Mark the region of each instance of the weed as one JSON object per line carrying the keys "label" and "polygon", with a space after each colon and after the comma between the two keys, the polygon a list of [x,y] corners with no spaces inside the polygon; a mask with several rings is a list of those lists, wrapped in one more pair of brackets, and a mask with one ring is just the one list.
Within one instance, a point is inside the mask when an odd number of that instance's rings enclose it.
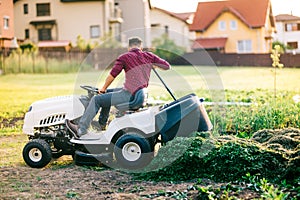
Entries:
{"label": "weed", "polygon": [[269,184],[265,178],[264,178],[260,180],[261,186],[260,186],[262,193],[261,197],[263,198],[261,199],[269,199],[280,200],[284,200],[288,198],[289,194],[290,193],[285,193],[281,191],[277,188],[274,187],[274,185]]}
{"label": "weed", "polygon": [[66,193],[66,197],[68,198],[75,199],[79,199],[79,197],[80,197],[78,193],[72,190],[70,190]]}

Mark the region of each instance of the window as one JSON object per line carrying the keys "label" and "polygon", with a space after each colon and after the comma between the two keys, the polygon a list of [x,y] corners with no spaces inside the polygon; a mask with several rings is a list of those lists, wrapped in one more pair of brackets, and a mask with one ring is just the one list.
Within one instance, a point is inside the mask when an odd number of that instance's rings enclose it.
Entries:
{"label": "window", "polygon": [[28,14],[28,4],[23,4],[23,12],[24,14]]}
{"label": "window", "polygon": [[230,26],[231,30],[237,30],[237,21],[235,20],[231,20],[230,22]]}
{"label": "window", "polygon": [[237,44],[238,49],[238,53],[251,53],[252,49],[252,41],[250,40],[239,40]]}
{"label": "window", "polygon": [[40,28],[42,29],[38,29],[38,37],[39,41],[41,41],[52,40],[51,31],[51,29],[49,28]]}
{"label": "window", "polygon": [[165,34],[168,35],[169,33],[169,26],[165,25],[167,26],[164,26],[165,30]]}
{"label": "window", "polygon": [[100,26],[98,25],[93,25],[95,26],[90,26],[90,37],[92,38],[96,38],[100,37]]}
{"label": "window", "polygon": [[285,25],[285,29],[287,32],[296,31],[300,31],[300,22],[299,24],[295,23],[290,23]]}
{"label": "window", "polygon": [[226,30],[226,22],[224,21],[219,21],[219,30],[223,31]]}
{"label": "window", "polygon": [[298,42],[287,42],[287,46],[292,49],[298,49]]}
{"label": "window", "polygon": [[4,29],[8,29],[9,27],[9,17],[5,16],[3,18],[3,27]]}
{"label": "window", "polygon": [[50,3],[43,3],[39,4],[36,4],[37,14],[37,16],[50,16]]}
{"label": "window", "polygon": [[29,29],[25,29],[25,39],[29,39],[30,38]]}

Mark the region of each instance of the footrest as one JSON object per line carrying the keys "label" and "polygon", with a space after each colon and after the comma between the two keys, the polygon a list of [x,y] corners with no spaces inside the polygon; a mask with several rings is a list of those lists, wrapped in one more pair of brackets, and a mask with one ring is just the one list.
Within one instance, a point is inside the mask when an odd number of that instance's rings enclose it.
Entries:
{"label": "footrest", "polygon": [[75,151],[74,160],[76,165],[85,166],[96,166],[100,164],[108,165],[112,163],[113,158],[111,153],[91,154],[80,151],[76,150],[78,151]]}

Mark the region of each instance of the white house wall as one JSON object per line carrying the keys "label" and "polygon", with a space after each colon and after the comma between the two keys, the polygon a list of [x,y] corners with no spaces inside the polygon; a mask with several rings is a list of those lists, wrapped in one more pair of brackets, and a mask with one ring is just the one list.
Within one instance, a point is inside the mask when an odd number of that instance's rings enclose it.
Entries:
{"label": "white house wall", "polygon": [[188,24],[179,19],[176,18],[168,14],[156,9],[152,9],[150,13],[151,24],[156,26],[151,28],[151,32],[152,40],[159,37],[166,32],[166,25],[168,28],[168,35],[170,39],[174,40],[175,43],[179,46],[185,47],[187,49],[185,50],[190,50],[190,35],[189,28]]}
{"label": "white house wall", "polygon": [[286,46],[288,42],[298,42],[298,49],[292,50],[287,50],[287,52],[292,53],[300,53],[300,31],[288,31],[290,32],[285,31],[285,23],[281,22],[276,22],[276,28],[277,32],[274,38],[275,40],[279,41],[285,44]]}
{"label": "white house wall", "polygon": [[133,36],[137,36],[141,37],[144,41],[144,45],[149,47],[150,43],[150,31],[149,8],[149,4],[148,0],[115,0],[115,3],[118,3],[119,6],[122,11],[122,16],[124,20],[122,24],[121,25],[121,29],[122,39],[125,44],[127,44],[127,40],[128,38]]}
{"label": "white house wall", "polygon": [[[37,30],[34,25],[29,24],[32,21],[55,20],[57,25],[53,26],[52,33],[53,40],[68,40],[75,44],[77,36],[81,35],[84,39],[93,41],[97,39],[91,39],[90,32],[90,26],[96,25],[100,25],[100,36],[102,36],[109,31],[109,26],[107,16],[109,11],[108,8],[108,1],[98,2],[94,1],[82,2],[63,3],[58,0],[53,1],[45,0],[22,0],[18,1],[14,4],[15,22],[15,34],[17,38],[24,39],[25,37],[25,29],[29,29],[30,35],[30,40],[34,42],[38,42],[38,34]],[[36,17],[36,3],[50,3],[50,16]],[[28,3],[29,14],[23,14],[23,5]]]}

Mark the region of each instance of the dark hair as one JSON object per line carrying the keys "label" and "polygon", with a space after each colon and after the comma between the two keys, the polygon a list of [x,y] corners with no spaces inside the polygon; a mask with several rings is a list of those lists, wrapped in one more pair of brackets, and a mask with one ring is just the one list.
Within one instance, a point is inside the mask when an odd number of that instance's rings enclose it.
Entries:
{"label": "dark hair", "polygon": [[132,46],[141,46],[142,42],[142,39],[138,37],[131,37],[133,38],[129,38],[129,44],[130,48]]}

